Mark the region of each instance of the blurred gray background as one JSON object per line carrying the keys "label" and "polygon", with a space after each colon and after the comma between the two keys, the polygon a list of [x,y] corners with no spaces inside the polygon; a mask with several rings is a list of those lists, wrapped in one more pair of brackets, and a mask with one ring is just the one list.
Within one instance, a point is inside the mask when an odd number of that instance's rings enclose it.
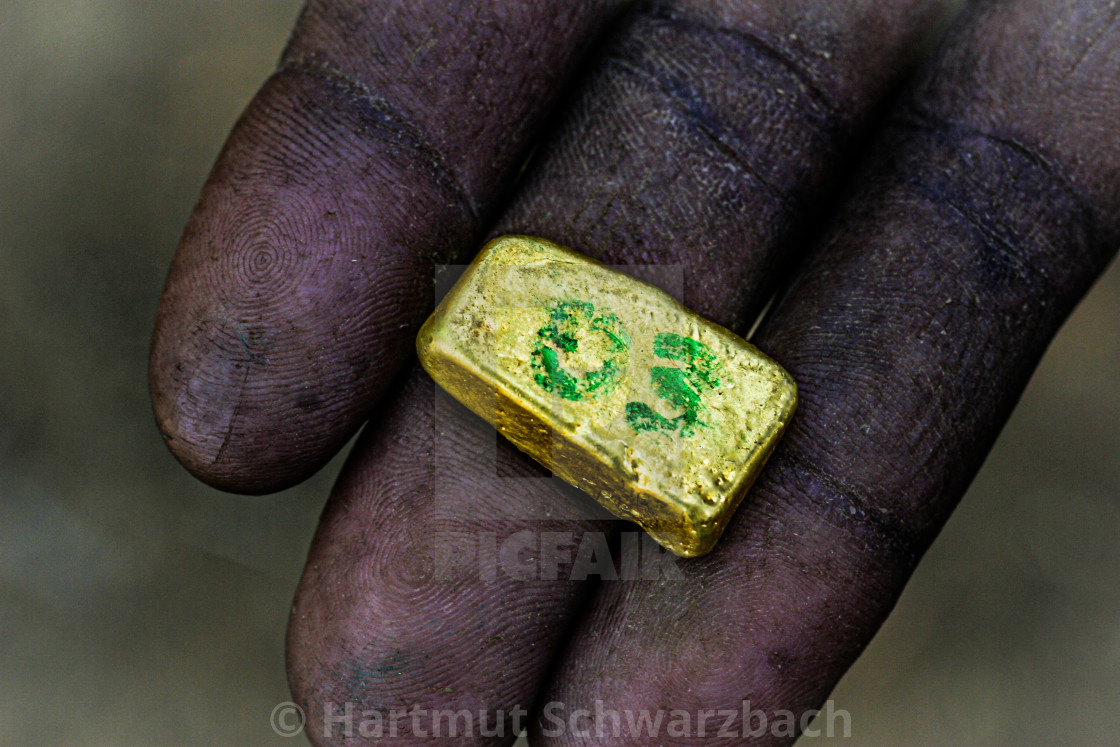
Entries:
{"label": "blurred gray background", "polygon": [[[217,150],[237,115],[273,66],[300,5],[297,0],[183,0],[161,3],[114,0],[6,0],[0,13],[0,745],[289,744],[269,728],[269,712],[288,696],[283,667],[283,636],[290,599],[320,509],[339,461],[306,485],[271,498],[236,497],[212,491],[190,478],[165,451],[150,415],[146,385],[147,341],[158,295],[175,242]],[[1120,329],[1120,272],[1114,267],[1084,302],[1054,344],[974,487],[925,561],[881,634],[835,692],[836,706],[852,713],[852,745],[992,745],[1113,744],[1120,742]]]}

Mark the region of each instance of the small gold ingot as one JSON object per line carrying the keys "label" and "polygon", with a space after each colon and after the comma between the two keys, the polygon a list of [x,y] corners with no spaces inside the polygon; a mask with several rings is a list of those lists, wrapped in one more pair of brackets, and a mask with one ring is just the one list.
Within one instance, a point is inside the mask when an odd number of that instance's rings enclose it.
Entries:
{"label": "small gold ingot", "polygon": [[510,441],[565,480],[589,493],[616,516],[634,521],[673,553],[690,558],[710,551],[781,436],[797,404],[797,385],[784,369],[740,337],[686,309],[665,292],[546,239],[506,235],[488,243],[423,326],[416,343],[422,365],[439,385],[498,429]]}

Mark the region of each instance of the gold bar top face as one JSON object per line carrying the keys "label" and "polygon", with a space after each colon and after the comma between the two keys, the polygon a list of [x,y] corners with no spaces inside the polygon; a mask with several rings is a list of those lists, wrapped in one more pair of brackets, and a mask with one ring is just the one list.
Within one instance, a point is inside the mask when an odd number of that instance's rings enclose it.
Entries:
{"label": "gold bar top face", "polygon": [[797,404],[797,385],[785,370],[737,335],[689,311],[665,292],[546,239],[506,235],[488,243],[423,326],[416,342],[422,365],[439,385],[498,429],[506,438],[564,479],[589,493],[615,515],[635,522],[673,553],[690,558],[710,551],[783,432]]}

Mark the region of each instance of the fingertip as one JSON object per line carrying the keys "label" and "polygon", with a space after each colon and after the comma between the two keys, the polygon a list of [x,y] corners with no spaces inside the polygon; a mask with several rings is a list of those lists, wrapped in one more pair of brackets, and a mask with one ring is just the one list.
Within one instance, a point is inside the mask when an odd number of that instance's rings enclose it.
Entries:
{"label": "fingertip", "polygon": [[185,229],[163,292],[152,342],[150,388],[157,422],[173,454],[194,474],[215,488],[259,494],[290,487],[317,471],[352,435],[411,352],[415,324],[431,301],[432,245],[449,255],[462,251],[472,238],[475,217],[455,183],[421,145],[384,117],[371,124],[368,101],[354,98],[353,91],[312,71],[293,69],[280,72],[265,85],[234,130]]}

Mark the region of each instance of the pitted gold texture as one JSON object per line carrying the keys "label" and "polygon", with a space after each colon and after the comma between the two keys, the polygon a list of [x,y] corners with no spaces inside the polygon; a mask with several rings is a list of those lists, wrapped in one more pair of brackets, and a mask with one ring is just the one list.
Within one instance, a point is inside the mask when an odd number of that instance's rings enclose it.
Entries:
{"label": "pitted gold texture", "polygon": [[676,555],[691,557],[710,551],[781,436],[797,404],[797,385],[783,368],[740,337],[686,309],[665,292],[567,248],[541,238],[505,235],[488,243],[423,326],[416,341],[421,364],[439,385],[498,429],[510,441],[565,480],[589,493],[615,515],[635,522]]}

